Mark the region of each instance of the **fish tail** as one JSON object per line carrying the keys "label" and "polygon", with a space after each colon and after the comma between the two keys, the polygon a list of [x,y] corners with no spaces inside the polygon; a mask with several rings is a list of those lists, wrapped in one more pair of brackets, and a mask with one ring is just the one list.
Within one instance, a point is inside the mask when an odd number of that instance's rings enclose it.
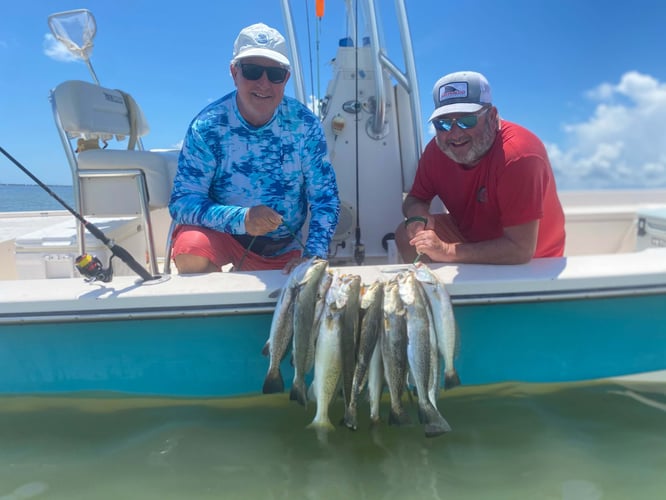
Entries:
{"label": "fish tail", "polygon": [[409,415],[402,406],[399,409],[391,408],[388,421],[389,425],[395,425],[399,426],[411,424],[411,419]]}
{"label": "fish tail", "polygon": [[420,417],[423,416],[423,420],[425,431],[425,437],[435,437],[448,432],[452,430],[450,425],[437,409],[431,405],[427,405],[419,408],[419,413]]}
{"label": "fish tail", "polygon": [[307,406],[307,392],[304,380],[302,378],[294,379],[290,393],[290,400],[296,401],[303,406]]}
{"label": "fish tail", "polygon": [[438,436],[451,431],[452,430],[450,426],[446,420],[442,416],[442,422],[433,423],[429,423],[425,425],[424,430],[425,428],[425,436],[429,438]]}
{"label": "fish tail", "polygon": [[381,424],[382,420],[380,416],[378,415],[371,415],[370,418],[369,428],[373,428]]}
{"label": "fish tail", "polygon": [[444,386],[446,390],[451,389],[462,384],[459,377],[456,371],[454,370],[450,373],[446,373],[445,371],[445,377]]}
{"label": "fish tail", "polygon": [[350,405],[345,409],[345,413],[343,421],[345,426],[350,429],[355,431],[358,427],[356,406],[350,403]]}
{"label": "fish tail", "polygon": [[262,392],[265,394],[279,393],[284,391],[284,383],[281,371],[278,369],[269,371],[264,381]]}
{"label": "fish tail", "polygon": [[306,428],[311,429],[318,431],[334,431],[335,427],[328,418],[319,418],[315,417],[315,418],[311,423],[306,426]]}

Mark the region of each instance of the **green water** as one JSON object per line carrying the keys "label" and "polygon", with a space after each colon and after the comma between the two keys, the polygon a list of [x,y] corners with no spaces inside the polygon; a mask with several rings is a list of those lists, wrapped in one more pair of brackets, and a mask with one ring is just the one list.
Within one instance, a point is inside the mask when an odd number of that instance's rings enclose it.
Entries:
{"label": "green water", "polygon": [[[79,398],[0,398],[0,498],[97,499],[360,499],[662,499],[666,490],[666,383],[629,384],[603,383],[551,385],[506,384],[459,388],[443,393],[438,406],[453,427],[452,433],[427,440],[420,425],[397,428],[383,424],[370,429],[364,404],[358,432],[340,428],[322,437],[305,427],[314,416],[314,405],[305,410],[282,394],[238,399],[198,400]],[[342,415],[342,405],[336,402],[330,413],[337,421]],[[388,402],[383,401],[382,411],[385,416]],[[415,406],[408,406],[415,418]]]}

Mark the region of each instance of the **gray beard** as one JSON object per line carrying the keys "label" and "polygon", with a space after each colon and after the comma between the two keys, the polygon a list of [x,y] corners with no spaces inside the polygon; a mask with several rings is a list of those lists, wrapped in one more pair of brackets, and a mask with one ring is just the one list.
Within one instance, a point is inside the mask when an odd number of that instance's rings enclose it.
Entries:
{"label": "gray beard", "polygon": [[485,129],[481,138],[477,140],[470,150],[466,154],[461,155],[452,150],[453,149],[439,141],[439,136],[436,136],[436,141],[441,151],[453,161],[464,166],[472,167],[476,165],[480,160],[489,150],[491,148],[496,136],[496,130],[493,129],[489,119],[485,124]]}

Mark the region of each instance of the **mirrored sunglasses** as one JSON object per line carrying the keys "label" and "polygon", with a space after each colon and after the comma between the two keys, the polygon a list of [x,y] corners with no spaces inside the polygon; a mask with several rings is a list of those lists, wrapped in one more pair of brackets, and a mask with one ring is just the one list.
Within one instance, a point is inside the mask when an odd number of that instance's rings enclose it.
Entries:
{"label": "mirrored sunglasses", "polygon": [[240,66],[243,77],[247,80],[254,81],[259,80],[265,71],[267,76],[267,77],[270,82],[276,84],[282,83],[285,81],[288,71],[287,69],[280,67],[270,67],[249,63],[241,63]]}
{"label": "mirrored sunglasses", "polygon": [[474,128],[478,123],[478,118],[491,108],[486,108],[478,114],[472,114],[456,118],[437,118],[432,121],[434,127],[439,131],[444,131],[448,132],[452,129],[454,124],[456,124],[463,130]]}

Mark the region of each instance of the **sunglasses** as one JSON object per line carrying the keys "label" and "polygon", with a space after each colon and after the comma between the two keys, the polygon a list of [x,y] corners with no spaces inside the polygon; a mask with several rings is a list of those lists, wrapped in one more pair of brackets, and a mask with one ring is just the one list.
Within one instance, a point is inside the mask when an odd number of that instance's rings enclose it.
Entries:
{"label": "sunglasses", "polygon": [[486,108],[478,114],[472,114],[457,118],[438,118],[431,121],[436,130],[449,132],[452,128],[455,123],[463,130],[474,128],[478,123],[478,118],[487,112],[491,108]]}
{"label": "sunglasses", "polygon": [[270,67],[247,63],[239,64],[243,76],[246,80],[253,81],[259,80],[265,72],[269,81],[275,84],[283,83],[285,81],[288,71],[287,69],[280,67]]}

